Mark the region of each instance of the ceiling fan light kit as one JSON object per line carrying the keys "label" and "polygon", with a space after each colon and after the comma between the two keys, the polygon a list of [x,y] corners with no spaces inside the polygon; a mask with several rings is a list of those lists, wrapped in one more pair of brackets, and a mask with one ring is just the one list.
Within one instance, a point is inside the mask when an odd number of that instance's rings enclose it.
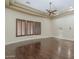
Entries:
{"label": "ceiling fan light kit", "polygon": [[56,15],[57,10],[56,9],[52,10],[52,2],[49,2],[49,9],[45,10],[48,12],[49,16],[54,15]]}

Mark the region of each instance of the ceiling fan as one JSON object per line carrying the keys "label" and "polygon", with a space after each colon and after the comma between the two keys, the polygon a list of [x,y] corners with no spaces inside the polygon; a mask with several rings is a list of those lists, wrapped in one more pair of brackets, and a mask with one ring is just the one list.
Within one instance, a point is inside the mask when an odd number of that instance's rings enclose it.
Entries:
{"label": "ceiling fan", "polygon": [[49,7],[51,8],[47,9],[47,11],[49,14],[49,16],[53,15],[51,14],[56,15],[57,9],[53,10],[52,9],[52,5],[51,7],[52,3],[53,2],[49,2],[50,7],[49,5]]}

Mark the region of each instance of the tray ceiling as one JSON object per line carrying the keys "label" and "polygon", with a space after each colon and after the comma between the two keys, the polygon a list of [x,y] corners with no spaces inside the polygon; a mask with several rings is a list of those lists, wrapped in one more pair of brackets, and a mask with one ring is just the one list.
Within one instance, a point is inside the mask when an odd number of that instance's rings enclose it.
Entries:
{"label": "tray ceiling", "polygon": [[[49,8],[49,3],[51,1],[52,3],[54,3],[52,4],[52,9],[56,9],[60,11],[65,9],[68,9],[71,8],[71,7],[74,8],[74,0],[14,0],[14,2],[17,2],[23,4],[23,5],[27,5],[33,8],[46,12],[46,9],[48,9]],[[55,8],[55,7],[57,7]],[[54,4],[54,5],[53,4]]]}

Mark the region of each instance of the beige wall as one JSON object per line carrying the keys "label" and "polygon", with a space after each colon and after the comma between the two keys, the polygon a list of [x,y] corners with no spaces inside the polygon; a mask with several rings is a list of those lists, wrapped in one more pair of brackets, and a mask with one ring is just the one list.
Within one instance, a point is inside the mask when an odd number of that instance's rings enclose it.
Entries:
{"label": "beige wall", "polygon": [[[5,13],[6,11],[6,19],[5,17],[6,21],[6,25],[5,23],[6,27],[6,41],[5,39],[6,43],[7,44],[8,44],[20,41],[31,39],[41,38],[50,37],[52,36],[52,32],[51,34],[52,31],[50,22],[52,21],[50,20],[49,19],[40,17],[34,16],[29,15],[15,11],[10,9],[6,8]],[[41,31],[41,35],[37,35],[27,36],[20,37],[16,37],[16,18],[27,20],[35,21],[40,22],[41,22],[41,27],[42,25]]]}
{"label": "beige wall", "polygon": [[[66,15],[62,17],[63,16],[53,19],[52,20],[52,33],[54,37],[63,38],[64,39],[73,40],[74,38],[74,14],[69,14],[71,15]],[[72,27],[71,28],[71,29],[68,28]],[[60,29],[61,28],[63,29]]]}

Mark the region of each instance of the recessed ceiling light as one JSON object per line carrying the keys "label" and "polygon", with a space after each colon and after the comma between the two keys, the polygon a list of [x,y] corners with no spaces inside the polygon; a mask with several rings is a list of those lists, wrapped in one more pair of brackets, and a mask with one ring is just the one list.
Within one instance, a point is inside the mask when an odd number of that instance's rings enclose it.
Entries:
{"label": "recessed ceiling light", "polygon": [[30,4],[30,2],[28,1],[25,2],[28,4]]}
{"label": "recessed ceiling light", "polygon": [[73,11],[75,9],[72,7],[73,6],[69,7],[69,11]]}
{"label": "recessed ceiling light", "polygon": [[69,12],[71,11],[74,11],[74,8],[71,6],[68,8],[64,10]]}

